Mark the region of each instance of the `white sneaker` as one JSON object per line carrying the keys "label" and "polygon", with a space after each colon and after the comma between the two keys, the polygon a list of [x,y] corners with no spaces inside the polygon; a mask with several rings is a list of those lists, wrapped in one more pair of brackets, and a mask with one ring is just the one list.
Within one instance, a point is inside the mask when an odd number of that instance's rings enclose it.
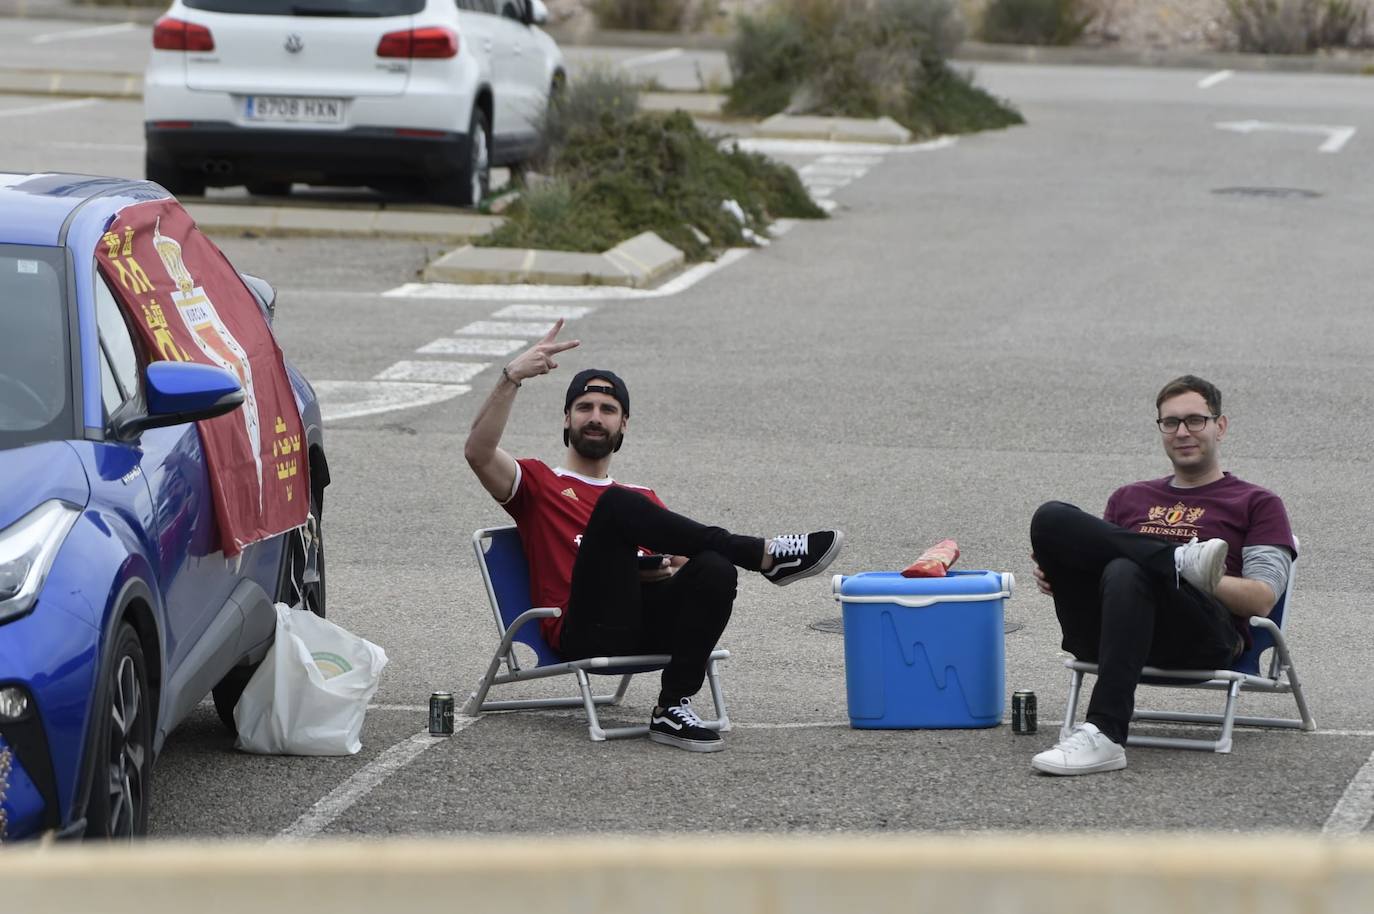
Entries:
{"label": "white sneaker", "polygon": [[1057,775],[1078,775],[1124,769],[1127,764],[1124,748],[1101,733],[1097,727],[1090,723],[1082,723],[1075,726],[1070,735],[1062,739],[1051,749],[1038,753],[1032,760],[1032,767],[1042,772]]}
{"label": "white sneaker", "polygon": [[1205,593],[1213,594],[1223,575],[1229,547],[1225,540],[1214,538],[1200,543],[1195,537],[1190,543],[1178,547],[1175,551],[1175,560],[1177,575]]}

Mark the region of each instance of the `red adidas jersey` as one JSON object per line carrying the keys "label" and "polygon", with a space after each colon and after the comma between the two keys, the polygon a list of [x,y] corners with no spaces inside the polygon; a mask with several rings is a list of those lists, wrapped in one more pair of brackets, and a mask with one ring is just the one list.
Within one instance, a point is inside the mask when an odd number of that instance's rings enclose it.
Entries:
{"label": "red adidas jersey", "polygon": [[613,485],[625,487],[641,493],[660,506],[665,506],[653,490],[638,486],[628,486],[609,479],[592,479],[562,468],[555,469],[536,459],[525,458],[517,461],[517,475],[511,497],[501,505],[516,522],[529,565],[532,606],[538,607],[556,606],[565,609],[564,617],[539,620],[546,639],[557,651],[561,642],[561,630],[566,613],[576,552],[597,501],[606,488]]}

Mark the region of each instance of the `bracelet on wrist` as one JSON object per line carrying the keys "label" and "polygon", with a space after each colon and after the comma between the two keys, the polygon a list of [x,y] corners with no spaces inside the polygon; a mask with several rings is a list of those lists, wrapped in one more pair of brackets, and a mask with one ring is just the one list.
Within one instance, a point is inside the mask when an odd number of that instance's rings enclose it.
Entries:
{"label": "bracelet on wrist", "polygon": [[502,374],[504,378],[516,387],[519,388],[522,382],[518,381],[511,376],[508,370],[508,366],[503,366],[502,370]]}

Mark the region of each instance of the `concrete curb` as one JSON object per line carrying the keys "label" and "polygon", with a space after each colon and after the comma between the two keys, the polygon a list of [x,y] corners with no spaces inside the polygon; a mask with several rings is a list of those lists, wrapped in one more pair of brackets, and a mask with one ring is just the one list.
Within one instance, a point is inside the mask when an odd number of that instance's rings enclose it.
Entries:
{"label": "concrete curb", "polygon": [[639,289],[652,287],[685,265],[685,254],[650,231],[628,240],[601,254],[580,253],[531,249],[463,247],[442,256],[429,264],[422,273],[423,281],[467,284],[521,284],[622,286]]}
{"label": "concrete curb", "polygon": [[1180,49],[1142,49],[1000,45],[965,41],[954,54],[954,62],[999,62],[1116,67],[1141,67],[1216,70],[1227,69],[1258,72],[1299,72],[1365,75],[1374,75],[1374,54],[1324,55],[1276,55]]}
{"label": "concrete curb", "polygon": [[912,133],[889,117],[870,119],[789,115],[778,114],[759,122],[754,131],[754,137],[764,139],[790,139],[899,145],[911,142]]}
{"label": "concrete curb", "polygon": [[1374,843],[1367,839],[1336,841],[1298,834],[1180,834],[1146,836],[1087,834],[1069,836],[1022,834],[787,837],[734,835],[519,838],[504,837],[297,844],[227,843],[12,847],[0,856],[0,879],[9,908],[29,914],[91,910],[95,898],[102,914],[164,914],[279,911],[302,907],[342,914],[509,910],[515,897],[521,910],[685,913],[703,910],[701,895],[665,896],[662,874],[690,862],[691,878],[709,894],[709,909],[717,914],[818,914],[849,910],[866,914],[945,914],[955,912],[1097,914],[1101,912],[1195,914],[1342,914],[1366,910],[1374,893]]}
{"label": "concrete curb", "polygon": [[143,74],[94,71],[65,71],[40,69],[0,68],[0,95],[49,95],[63,97],[89,97],[125,100],[142,100]]}
{"label": "concrete curb", "polygon": [[493,230],[504,222],[503,218],[472,213],[449,213],[386,209],[367,210],[297,206],[247,205],[193,202],[183,200],[183,204],[202,229],[210,233],[240,233],[274,237],[375,237],[462,242]]}
{"label": "concrete curb", "polygon": [[68,0],[0,0],[0,17],[7,18],[67,20],[93,22],[133,22],[150,25],[165,13],[169,4],[163,4],[153,7],[129,7],[121,5],[101,5],[73,3]]}

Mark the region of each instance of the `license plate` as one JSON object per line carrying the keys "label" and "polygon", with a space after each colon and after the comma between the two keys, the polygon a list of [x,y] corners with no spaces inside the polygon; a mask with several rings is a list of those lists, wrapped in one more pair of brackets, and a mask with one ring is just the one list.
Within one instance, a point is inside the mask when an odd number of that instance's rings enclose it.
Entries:
{"label": "license plate", "polygon": [[273,96],[248,96],[246,100],[245,115],[248,120],[258,121],[308,123],[323,124],[339,124],[343,122],[343,100],[335,98],[320,98]]}

